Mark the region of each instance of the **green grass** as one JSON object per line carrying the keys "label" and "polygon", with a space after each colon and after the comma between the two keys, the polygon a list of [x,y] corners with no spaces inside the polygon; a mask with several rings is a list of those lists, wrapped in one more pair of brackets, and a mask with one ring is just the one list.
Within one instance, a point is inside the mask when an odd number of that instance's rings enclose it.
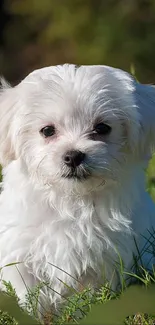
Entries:
{"label": "green grass", "polygon": [[155,201],[155,154],[150,162],[147,172],[147,188],[150,194],[154,201]]}
{"label": "green grass", "polygon": [[4,312],[0,311],[0,325],[18,325],[18,322],[6,312]]}
{"label": "green grass", "polygon": [[[105,303],[110,300],[116,299],[119,297],[119,293],[112,292],[107,284],[98,290],[94,292],[91,291],[90,288],[86,288],[78,292],[74,293],[71,297],[66,299],[66,303],[60,311],[59,316],[54,314],[50,315],[46,315],[45,325],[55,325],[74,324],[78,324],[91,310],[93,305],[101,304]],[[129,317],[124,320],[124,325],[155,325],[155,317],[145,314],[137,314]],[[155,155],[151,161],[148,168],[147,173],[147,189],[155,202]],[[16,320],[11,317],[6,313],[0,311],[0,325],[17,325]],[[151,282],[155,283],[155,273],[153,273],[152,277],[144,270],[141,276],[141,282],[144,286],[148,287]],[[34,301],[34,295],[39,295],[36,287],[36,291],[31,294],[31,292],[27,297],[27,307],[32,310],[34,315],[36,314],[32,301]],[[8,288],[8,293],[11,295],[16,295],[9,283]]]}
{"label": "green grass", "polygon": [[[95,317],[95,323],[91,323],[89,318],[85,325],[91,324],[90,323],[94,325],[99,324],[99,319],[103,319],[102,325],[112,324],[115,325],[121,324],[128,325],[155,325],[155,317],[152,315],[136,313],[136,315],[130,316],[135,313],[130,311],[135,311],[135,306],[137,305],[137,301],[143,300],[143,303],[139,303],[139,308],[146,311],[144,303],[144,299],[142,299],[143,293],[146,292],[145,288],[149,289],[151,284],[154,283],[155,285],[155,272],[151,275],[144,270],[143,275],[141,275],[140,283],[144,286],[134,286],[130,288],[135,290],[131,291],[128,289],[120,293],[111,291],[108,284],[104,285],[100,289],[93,292],[90,288],[86,288],[81,291],[74,293],[71,297],[66,299],[66,305],[59,310],[59,316],[54,314],[46,314],[46,320],[43,324],[48,325],[81,324],[81,320],[85,319],[85,316],[89,316],[89,312],[92,311],[92,316],[95,315],[95,307],[101,307],[100,310]],[[1,317],[0,320],[0,324],[16,325],[18,324],[15,319],[11,318],[7,313],[0,313]],[[155,315],[154,306],[154,299],[152,299],[152,295],[148,296],[150,294],[150,290],[145,298],[145,304],[147,298],[147,305],[152,304],[151,310]],[[30,293],[27,298],[27,305],[30,309],[34,311],[34,308],[32,308],[32,300],[34,299],[34,295]],[[7,285],[8,293],[16,298],[15,290],[11,287],[11,283]],[[120,317],[119,312],[121,309],[126,311],[122,314],[130,317]],[[109,321],[104,322],[105,316],[108,320],[109,316],[113,319],[112,323],[107,322]],[[124,322],[116,323],[116,318],[124,320]],[[124,299],[124,293],[127,293],[128,297],[128,301]],[[19,322],[19,325],[23,325],[24,317],[24,313],[23,315],[22,322]],[[153,287],[153,298],[155,294],[155,287]],[[25,321],[24,324],[31,324],[31,321],[27,323]],[[15,316],[14,309],[11,314]],[[103,307],[109,308],[103,311]],[[116,305],[117,302],[120,302],[118,307],[118,304]],[[129,290],[131,294],[129,298]],[[137,297],[135,299],[135,292]],[[32,319],[32,324],[34,322]],[[132,305],[132,308],[129,306]],[[139,291],[139,289],[143,289]]]}

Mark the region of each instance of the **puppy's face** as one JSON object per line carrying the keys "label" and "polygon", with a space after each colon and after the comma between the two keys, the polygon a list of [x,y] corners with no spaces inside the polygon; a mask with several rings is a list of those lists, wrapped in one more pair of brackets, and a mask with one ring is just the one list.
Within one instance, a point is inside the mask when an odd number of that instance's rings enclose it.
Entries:
{"label": "puppy's face", "polygon": [[[2,95],[3,112],[5,140],[1,151],[2,163],[5,159],[5,154],[8,161],[20,158],[25,165],[29,175],[35,183],[45,186],[75,190],[75,188],[97,188],[111,181],[119,181],[122,169],[144,157],[144,150],[140,150],[140,139],[142,122],[138,96],[135,81],[127,74],[116,69],[101,66],[87,67],[82,66],[77,69],[74,65],[63,65],[65,66],[50,67],[36,71],[31,74],[15,88],[6,90]],[[5,106],[11,106],[7,109],[5,115]]]}

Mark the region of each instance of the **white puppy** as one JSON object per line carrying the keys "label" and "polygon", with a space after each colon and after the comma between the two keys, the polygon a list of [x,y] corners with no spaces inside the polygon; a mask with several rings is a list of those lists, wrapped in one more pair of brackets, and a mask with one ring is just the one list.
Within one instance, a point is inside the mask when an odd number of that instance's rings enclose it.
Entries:
{"label": "white puppy", "polygon": [[[41,299],[50,304],[59,302],[67,292],[67,285],[79,289],[79,282],[83,285],[89,284],[94,287],[106,280],[111,281],[114,289],[120,282],[122,274],[119,266],[120,256],[124,264],[123,268],[124,272],[131,272],[134,261],[133,256],[137,256],[137,262],[148,268],[152,268],[153,258],[153,246],[151,234],[155,225],[155,208],[151,199],[145,191],[145,170],[155,138],[155,91],[153,87],[139,84],[126,72],[106,66],[76,66],[66,64],[62,66],[48,67],[33,72],[13,89],[4,84],[0,100],[0,162],[3,167],[3,188],[0,198],[0,263],[2,268],[2,279],[11,282],[19,297],[23,300],[28,289],[41,282],[47,282],[41,292]],[[148,250],[146,246],[145,237],[150,237]],[[21,264],[3,267],[7,264],[21,262]]]}

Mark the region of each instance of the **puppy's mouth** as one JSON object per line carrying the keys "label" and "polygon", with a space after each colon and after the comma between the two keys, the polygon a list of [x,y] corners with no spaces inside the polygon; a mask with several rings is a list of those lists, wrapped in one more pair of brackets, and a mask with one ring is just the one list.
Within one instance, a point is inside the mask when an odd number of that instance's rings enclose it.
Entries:
{"label": "puppy's mouth", "polygon": [[91,176],[91,172],[88,170],[77,168],[73,169],[72,169],[67,172],[62,174],[62,177],[68,179],[74,179],[80,181],[86,180]]}

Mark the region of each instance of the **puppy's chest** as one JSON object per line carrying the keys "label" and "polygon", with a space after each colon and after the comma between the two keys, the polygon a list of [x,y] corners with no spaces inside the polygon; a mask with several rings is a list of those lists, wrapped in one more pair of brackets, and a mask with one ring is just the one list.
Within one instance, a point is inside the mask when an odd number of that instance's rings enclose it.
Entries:
{"label": "puppy's chest", "polygon": [[44,221],[40,227],[37,235],[31,244],[30,250],[28,254],[28,259],[34,264],[40,262],[49,269],[47,265],[51,263],[59,267],[64,266],[70,273],[70,268],[73,267],[80,269],[84,271],[88,267],[94,268],[94,266],[100,264],[103,257],[103,252],[106,251],[108,240],[103,221],[103,215],[107,219],[106,210],[102,209],[102,218],[99,214],[101,213],[101,209],[96,209],[93,201],[79,202],[80,201],[67,204],[65,202],[61,203],[61,207],[59,206],[57,210],[51,210],[47,221]]}

